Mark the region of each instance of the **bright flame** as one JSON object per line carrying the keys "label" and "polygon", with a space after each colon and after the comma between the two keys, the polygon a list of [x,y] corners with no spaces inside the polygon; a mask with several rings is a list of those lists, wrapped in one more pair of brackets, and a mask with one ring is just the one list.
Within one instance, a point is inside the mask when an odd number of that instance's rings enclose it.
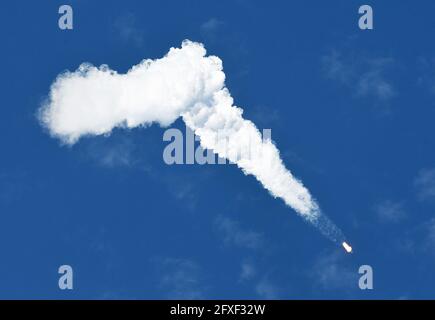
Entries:
{"label": "bright flame", "polygon": [[352,251],[352,247],[348,244],[345,242],[343,242],[342,245],[346,251],[347,253],[351,253]]}

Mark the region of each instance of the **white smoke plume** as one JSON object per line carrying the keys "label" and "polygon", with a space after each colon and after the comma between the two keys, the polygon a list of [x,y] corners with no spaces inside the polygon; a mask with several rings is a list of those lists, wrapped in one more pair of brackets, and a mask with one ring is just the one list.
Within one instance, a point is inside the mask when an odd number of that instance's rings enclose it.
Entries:
{"label": "white smoke plume", "polygon": [[[125,74],[119,74],[105,65],[98,68],[88,64],[83,64],[74,72],[67,72],[60,74],[52,85],[48,99],[40,109],[40,120],[47,127],[51,135],[60,138],[64,143],[74,144],[81,136],[109,134],[114,127],[128,127],[146,126],[156,123],[165,128],[180,117],[200,138],[201,146],[235,163],[246,174],[253,175],[274,198],[278,197],[308,221],[317,226],[324,235],[335,241],[341,241],[343,237],[340,230],[320,211],[319,206],[304,186],[284,165],[277,148],[270,140],[263,141],[260,132],[252,122],[243,118],[243,110],[233,104],[233,100],[225,84],[225,76],[220,58],[213,56],[206,56],[206,51],[202,44],[185,40],[180,48],[171,48],[165,57],[155,60],[145,60],[133,67]],[[242,144],[247,143],[257,149],[261,149],[261,153],[238,153]]]}

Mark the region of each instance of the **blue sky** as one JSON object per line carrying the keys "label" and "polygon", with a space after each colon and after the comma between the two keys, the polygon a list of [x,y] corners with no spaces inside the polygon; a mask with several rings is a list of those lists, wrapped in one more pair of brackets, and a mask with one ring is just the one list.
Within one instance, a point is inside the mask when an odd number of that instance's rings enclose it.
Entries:
{"label": "blue sky", "polygon": [[[16,3],[0,3],[3,69],[0,138],[2,150],[0,158],[0,298],[163,299],[167,298],[390,299],[435,298],[435,151],[433,143],[435,108],[435,45],[433,40],[435,3],[423,2],[370,1],[374,11],[374,31],[362,31],[357,26],[360,1],[262,1],[126,1],[121,2],[71,1],[74,12],[74,30],[62,31],[57,27],[59,1]],[[158,58],[185,39],[203,42],[209,52],[223,59],[226,83],[237,105],[243,107],[245,118],[254,121],[259,128],[269,128],[288,168],[305,183],[330,218],[343,230],[356,252],[349,256],[277,199],[273,199],[252,176],[245,176],[235,165],[167,165],[162,161],[163,130],[157,126],[126,131],[117,129],[108,137],[85,138],[72,147],[62,146],[42,129],[35,116],[57,74],[67,69],[74,70],[83,62],[105,64],[122,73],[145,58]],[[374,290],[358,289],[358,267],[366,263],[374,267]],[[74,290],[58,290],[58,266],[70,264],[74,271]],[[184,129],[184,124],[178,120],[172,127]]]}

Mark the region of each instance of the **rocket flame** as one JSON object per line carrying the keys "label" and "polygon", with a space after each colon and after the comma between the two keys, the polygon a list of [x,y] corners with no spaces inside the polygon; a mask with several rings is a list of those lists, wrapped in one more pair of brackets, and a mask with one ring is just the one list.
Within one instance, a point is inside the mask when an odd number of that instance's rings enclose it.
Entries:
{"label": "rocket flame", "polygon": [[342,245],[346,252],[348,253],[352,253],[352,247],[348,244],[345,242],[343,242]]}

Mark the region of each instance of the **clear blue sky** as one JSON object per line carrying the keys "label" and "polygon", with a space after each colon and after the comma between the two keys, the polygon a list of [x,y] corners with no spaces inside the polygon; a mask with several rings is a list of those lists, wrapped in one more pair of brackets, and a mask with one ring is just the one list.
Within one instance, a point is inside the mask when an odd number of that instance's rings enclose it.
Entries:
{"label": "clear blue sky", "polygon": [[[1,60],[3,69],[0,138],[0,298],[119,298],[123,299],[164,298],[345,298],[435,298],[435,150],[434,146],[435,82],[434,2],[426,1],[370,1],[374,11],[374,31],[361,31],[358,27],[358,9],[365,1],[238,1],[69,1],[74,10],[74,30],[62,31],[57,27],[59,1],[2,2],[0,6]],[[43,130],[34,116],[56,76],[65,69],[75,70],[80,63],[105,64],[122,73],[145,58],[158,58],[185,39],[203,42],[209,52],[223,59],[227,85],[246,118],[254,121],[259,128],[269,128],[287,166],[309,188],[325,212],[343,230],[356,252],[349,256],[306,223],[281,201],[273,199],[252,176],[247,177],[234,166],[164,165],[161,127],[127,131],[118,129],[109,137],[87,138],[72,147],[62,146]],[[358,288],[358,267],[364,263],[374,267],[374,289],[363,291]],[[70,264],[74,271],[74,290],[61,291],[58,287],[58,266]],[[179,120],[172,127],[185,128]]]}

